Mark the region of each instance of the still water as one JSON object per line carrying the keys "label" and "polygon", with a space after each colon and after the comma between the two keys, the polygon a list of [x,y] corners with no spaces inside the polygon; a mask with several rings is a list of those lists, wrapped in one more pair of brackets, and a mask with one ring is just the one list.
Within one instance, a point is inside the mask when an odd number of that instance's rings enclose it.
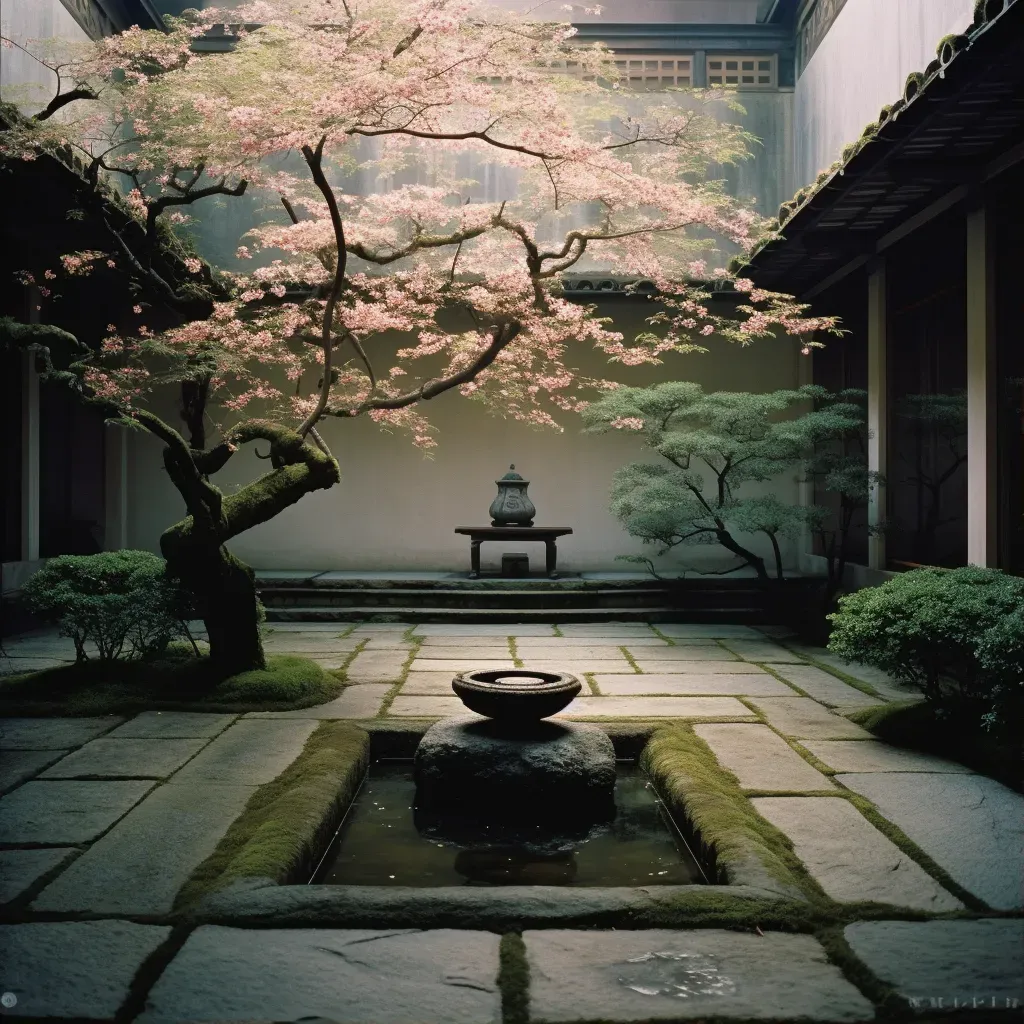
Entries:
{"label": "still water", "polygon": [[411,762],[375,762],[348,815],[311,881],[317,884],[419,886],[486,885],[633,886],[660,884],[704,884],[705,878],[645,774],[631,762],[618,762],[613,819],[596,823],[514,824],[491,817],[486,820],[448,814],[426,814],[415,809]]}

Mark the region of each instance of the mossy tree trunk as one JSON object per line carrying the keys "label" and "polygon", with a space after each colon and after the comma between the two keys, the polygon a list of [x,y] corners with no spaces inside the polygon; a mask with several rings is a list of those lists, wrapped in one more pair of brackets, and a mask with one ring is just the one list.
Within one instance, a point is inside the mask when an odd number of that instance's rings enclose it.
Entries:
{"label": "mossy tree trunk", "polygon": [[[276,424],[254,420],[239,424],[225,441],[207,451],[190,447],[181,435],[150,413],[138,412],[139,422],[165,442],[164,461],[170,478],[184,498],[189,515],[163,533],[160,545],[171,575],[180,580],[193,597],[208,630],[211,660],[218,678],[267,666],[259,634],[260,610],[253,570],[228,551],[224,545],[233,537],[274,517],[307,493],[331,487],[341,479],[337,463],[330,455],[304,440],[297,432]],[[208,478],[222,468],[243,443],[260,439],[269,441],[271,470],[233,495],[225,496]]]}

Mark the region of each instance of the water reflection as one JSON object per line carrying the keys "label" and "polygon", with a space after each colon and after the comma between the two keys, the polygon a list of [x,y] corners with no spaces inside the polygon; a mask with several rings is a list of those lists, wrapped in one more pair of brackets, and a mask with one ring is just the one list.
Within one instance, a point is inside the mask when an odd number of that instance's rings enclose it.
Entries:
{"label": "water reflection", "polygon": [[640,995],[685,998],[697,996],[722,996],[734,993],[736,989],[735,983],[722,973],[714,956],[698,953],[664,951],[647,953],[631,959],[616,967],[618,983]]}
{"label": "water reflection", "polygon": [[312,881],[320,884],[424,886],[489,885],[629,886],[659,884],[703,884],[705,880],[689,850],[676,837],[647,778],[634,765],[618,765],[614,814],[610,820],[549,819],[542,823],[501,818],[500,807],[483,817],[431,812],[413,807],[415,792],[410,763],[377,763],[373,765],[368,779]]}

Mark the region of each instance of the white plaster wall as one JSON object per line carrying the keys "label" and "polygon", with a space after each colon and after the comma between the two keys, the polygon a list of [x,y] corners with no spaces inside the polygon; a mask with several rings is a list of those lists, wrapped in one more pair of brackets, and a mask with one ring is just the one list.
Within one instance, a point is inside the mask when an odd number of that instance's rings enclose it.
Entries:
{"label": "white plaster wall", "polygon": [[798,185],[808,183],[838,157],[846,144],[856,139],[867,124],[875,120],[882,107],[901,97],[908,74],[923,70],[934,57],[938,41],[947,34],[963,31],[972,21],[973,0],[848,0],[797,82],[795,97],[795,166]]}
{"label": "white plaster wall", "polygon": [[[88,36],[59,0],[3,0],[0,4],[0,35],[24,46],[32,40],[68,40],[74,42],[87,42]],[[33,112],[44,106],[56,92],[56,75],[36,60],[16,47],[0,47],[0,97],[7,102],[12,102]]]}
{"label": "white plaster wall", "polygon": [[[341,466],[343,482],[330,490],[309,495],[268,523],[239,536],[228,546],[247,562],[261,569],[468,570],[468,539],[453,534],[454,527],[489,523],[487,509],[497,491],[494,482],[513,463],[531,482],[529,492],[538,510],[537,525],[571,526],[575,533],[559,543],[560,563],[567,571],[631,571],[630,565],[614,560],[621,554],[654,552],[629,538],[606,508],[613,472],[622,465],[647,457],[634,435],[582,435],[578,418],[564,416],[564,433],[537,430],[489,415],[481,405],[447,392],[424,408],[440,431],[433,458],[426,458],[403,434],[385,435],[368,420],[326,422],[322,430]],[[792,341],[759,341],[744,351],[723,342],[708,354],[680,357],[660,368],[609,369],[596,354],[582,349],[576,362],[583,373],[613,377],[634,386],[667,379],[693,379],[709,390],[767,391],[796,386],[799,356]],[[182,504],[162,469],[159,444],[140,431],[129,434],[129,546],[157,550],[160,532],[185,514]],[[251,447],[235,456],[215,481],[227,491],[257,476],[267,466],[251,455]],[[683,550],[684,563],[714,568],[731,564],[731,556],[714,545]],[[641,330],[641,315],[651,311],[621,303],[608,303],[605,310],[626,333]],[[499,565],[502,550],[527,550],[534,566],[542,565],[542,545],[490,544],[483,547],[484,564]],[[742,495],[774,490],[783,500],[797,503],[796,474],[788,474],[770,485],[744,485]],[[669,555],[661,565],[679,564],[679,556]],[[766,556],[770,546],[752,542]]]}

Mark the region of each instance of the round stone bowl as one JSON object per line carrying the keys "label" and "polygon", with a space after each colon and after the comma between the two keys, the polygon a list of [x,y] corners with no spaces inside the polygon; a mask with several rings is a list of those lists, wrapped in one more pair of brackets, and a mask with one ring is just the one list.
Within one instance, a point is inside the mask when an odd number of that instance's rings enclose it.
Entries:
{"label": "round stone bowl", "polygon": [[453,690],[470,710],[498,721],[521,722],[537,721],[556,714],[567,706],[581,690],[582,685],[577,678],[569,674],[523,669],[505,669],[466,672],[455,675],[452,684]]}

